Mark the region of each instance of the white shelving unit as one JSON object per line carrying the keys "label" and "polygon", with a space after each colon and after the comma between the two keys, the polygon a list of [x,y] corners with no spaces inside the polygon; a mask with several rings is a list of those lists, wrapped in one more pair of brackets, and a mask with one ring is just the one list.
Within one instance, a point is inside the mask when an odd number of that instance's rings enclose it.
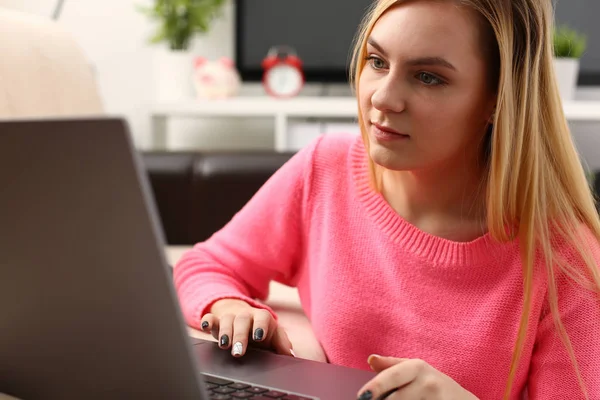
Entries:
{"label": "white shelving unit", "polygon": [[[184,102],[167,104],[158,104],[151,108],[153,143],[153,147],[163,150],[166,146],[168,131],[168,121],[172,118],[190,118],[224,117],[231,118],[272,117],[275,125],[275,150],[280,151],[289,150],[288,139],[288,122],[293,118],[338,119],[347,119],[354,122],[357,117],[357,103],[355,97],[298,97],[284,100],[276,99],[265,96],[256,97],[237,97],[220,100],[193,100]],[[600,101],[576,101],[564,103],[564,110],[568,121],[595,121],[600,122]]]}

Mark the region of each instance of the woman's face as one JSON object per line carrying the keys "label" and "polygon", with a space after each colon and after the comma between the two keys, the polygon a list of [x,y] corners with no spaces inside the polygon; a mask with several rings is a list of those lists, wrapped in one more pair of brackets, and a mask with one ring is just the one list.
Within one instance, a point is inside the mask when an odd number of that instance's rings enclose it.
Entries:
{"label": "woman's face", "polygon": [[446,169],[476,158],[479,154],[486,129],[495,106],[495,94],[489,84],[488,68],[481,46],[479,22],[474,14],[450,1],[411,1],[392,7],[377,21],[368,40],[367,51],[368,60],[359,78],[359,99],[362,115],[368,135],[370,156],[376,164],[392,170]]}

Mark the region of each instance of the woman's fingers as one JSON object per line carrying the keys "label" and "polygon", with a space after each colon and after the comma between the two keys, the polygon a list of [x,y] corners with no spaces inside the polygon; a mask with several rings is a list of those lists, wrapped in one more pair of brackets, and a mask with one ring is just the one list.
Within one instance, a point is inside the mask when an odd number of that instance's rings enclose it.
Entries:
{"label": "woman's fingers", "polygon": [[246,351],[248,344],[248,340],[249,334],[253,324],[253,315],[247,312],[242,312],[236,316],[233,322],[233,328],[232,355],[236,357],[240,357],[244,355]]}
{"label": "woman's fingers", "polygon": [[[426,373],[428,366],[423,360],[408,360],[400,362],[380,372],[370,381],[363,387],[359,393],[358,400],[377,399],[384,397],[391,396],[391,393],[395,393],[397,389],[411,384],[422,374]],[[396,398],[398,395],[394,394]]]}
{"label": "woman's fingers", "polygon": [[204,315],[200,323],[202,333],[203,332],[208,333],[210,332],[215,339],[218,339],[219,325],[219,319],[213,314],[209,313]]}
{"label": "woman's fingers", "polygon": [[372,354],[374,355],[370,355],[367,361],[373,371],[380,372],[395,365],[409,360],[404,358],[384,357],[378,355]]}
{"label": "woman's fingers", "polygon": [[263,309],[255,309],[248,311],[243,311],[237,310],[224,314],[219,318],[215,314],[209,313],[204,316],[201,321],[201,328],[205,333],[210,331],[217,340],[221,349],[231,349],[231,354],[236,357],[240,357],[245,354],[249,344],[253,344],[262,348],[268,348],[273,349],[280,354],[295,356],[292,347],[292,345],[285,331],[279,326],[270,312]]}
{"label": "woman's fingers", "polygon": [[275,330],[272,341],[272,345],[278,354],[289,355],[295,357],[293,350],[292,344],[288,337],[286,332],[282,327],[278,326]]}
{"label": "woman's fingers", "polygon": [[226,349],[230,347],[233,335],[234,329],[233,323],[234,324],[235,314],[226,314],[221,317],[219,323],[219,330],[218,337],[219,345],[222,349]]}
{"label": "woman's fingers", "polygon": [[271,333],[269,327],[270,329],[272,319],[273,319],[269,311],[265,310],[257,310],[254,314],[252,332],[252,340],[259,343],[264,341],[268,338]]}

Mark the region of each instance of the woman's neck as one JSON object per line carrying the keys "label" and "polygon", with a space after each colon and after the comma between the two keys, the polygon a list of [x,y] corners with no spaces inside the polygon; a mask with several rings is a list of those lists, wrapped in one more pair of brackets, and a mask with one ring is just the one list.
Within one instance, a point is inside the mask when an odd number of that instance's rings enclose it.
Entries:
{"label": "woman's neck", "polygon": [[396,171],[386,170],[382,171],[382,194],[391,207],[403,218],[420,229],[433,235],[456,241],[464,242],[474,240],[487,232],[485,220],[485,186],[482,182],[483,171],[481,167],[477,168],[470,167],[463,161],[458,166],[453,168],[446,166],[429,170],[407,171]]}

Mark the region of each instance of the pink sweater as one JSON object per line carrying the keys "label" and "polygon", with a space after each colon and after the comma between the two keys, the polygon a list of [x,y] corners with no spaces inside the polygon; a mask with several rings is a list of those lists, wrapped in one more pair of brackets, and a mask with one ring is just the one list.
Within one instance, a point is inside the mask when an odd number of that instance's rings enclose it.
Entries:
{"label": "pink sweater", "polygon": [[[259,301],[267,299],[269,281],[274,280],[298,288],[303,308],[330,362],[368,370],[367,358],[371,353],[424,360],[482,399],[500,399],[504,391],[522,303],[522,273],[517,242],[499,245],[487,235],[467,243],[453,242],[422,232],[395,213],[381,195],[370,189],[364,144],[353,135],[326,135],[304,148],[276,173],[232,221],[207,241],[199,244],[185,254],[175,268],[175,282],[187,323],[198,329],[201,317],[213,302],[221,298],[240,298],[257,307],[268,308]],[[527,386],[530,399],[582,399],[570,360],[555,331],[551,314],[546,307],[546,279],[539,264],[534,286],[533,317],[512,398],[517,399]],[[600,400],[600,305],[596,298],[576,286],[566,283],[560,286],[560,309],[591,398]]]}

